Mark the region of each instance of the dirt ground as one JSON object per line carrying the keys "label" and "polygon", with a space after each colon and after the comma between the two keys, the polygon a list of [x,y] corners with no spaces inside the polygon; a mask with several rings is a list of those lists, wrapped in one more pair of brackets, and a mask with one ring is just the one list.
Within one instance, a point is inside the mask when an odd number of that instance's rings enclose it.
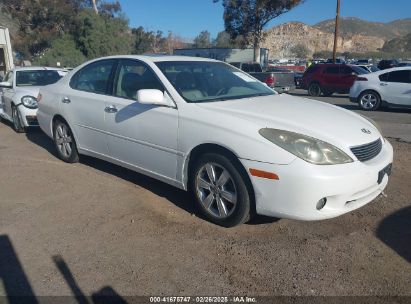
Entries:
{"label": "dirt ground", "polygon": [[390,138],[396,152],[394,168],[385,197],[381,196],[363,208],[335,219],[317,222],[307,222],[259,217],[250,223],[229,230],[209,223],[195,215],[190,197],[183,191],[106,162],[84,157],[79,164],[66,164],[57,159],[50,140],[39,131],[16,135],[7,124],[0,124],[0,295],[89,295],[101,293],[115,294],[123,297],[131,295],[311,295],[411,295],[411,144]]}

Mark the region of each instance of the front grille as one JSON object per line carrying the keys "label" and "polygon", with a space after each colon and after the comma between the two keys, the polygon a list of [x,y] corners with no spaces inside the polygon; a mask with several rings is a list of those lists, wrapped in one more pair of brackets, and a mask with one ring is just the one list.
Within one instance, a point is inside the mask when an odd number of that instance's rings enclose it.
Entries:
{"label": "front grille", "polygon": [[379,139],[375,141],[364,145],[353,147],[351,147],[351,150],[358,160],[363,162],[366,161],[370,160],[375,157],[379,154],[382,148],[382,143],[381,139]]}

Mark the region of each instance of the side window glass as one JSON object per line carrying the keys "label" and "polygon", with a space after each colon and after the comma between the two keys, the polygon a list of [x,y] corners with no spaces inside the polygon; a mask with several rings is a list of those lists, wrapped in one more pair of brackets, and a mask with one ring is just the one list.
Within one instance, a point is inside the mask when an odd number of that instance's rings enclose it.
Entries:
{"label": "side window glass", "polygon": [[326,74],[339,74],[339,67],[335,66],[336,67],[327,67],[325,71]]}
{"label": "side window glass", "polygon": [[156,89],[160,90],[164,92],[163,86],[154,73],[151,69],[144,64],[140,62],[133,60],[123,60],[120,64],[117,80],[115,84],[114,91],[114,96],[122,97],[135,100],[137,97],[137,91],[144,89]]}
{"label": "side window glass", "polygon": [[94,62],[86,66],[76,73],[72,78],[70,82],[71,88],[78,90],[90,92],[100,94],[106,94],[109,85],[109,81],[112,70],[116,60],[103,60],[101,61]]}
{"label": "side window glass", "polygon": [[341,74],[344,75],[350,75],[353,71],[350,67],[346,66],[341,66],[340,71]]}
{"label": "side window glass", "polygon": [[399,71],[391,72],[390,73],[388,81],[391,82],[404,83],[408,83],[409,81],[409,74],[407,70],[403,70]]}
{"label": "side window glass", "polygon": [[383,75],[382,73],[379,77],[380,81],[382,81],[387,82],[389,79],[389,74],[391,73],[384,73]]}
{"label": "side window glass", "polygon": [[9,71],[11,72],[8,72],[3,81],[6,82],[13,84],[13,72]]}

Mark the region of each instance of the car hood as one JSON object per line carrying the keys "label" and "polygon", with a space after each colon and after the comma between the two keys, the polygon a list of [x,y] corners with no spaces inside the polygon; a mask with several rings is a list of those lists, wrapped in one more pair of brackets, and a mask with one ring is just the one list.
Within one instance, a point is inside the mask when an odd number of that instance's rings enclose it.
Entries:
{"label": "car hood", "polygon": [[17,87],[16,90],[16,94],[23,96],[27,95],[32,96],[37,98],[37,97],[39,93],[40,88],[43,88],[40,86],[28,86],[26,87]]}
{"label": "car hood", "polygon": [[[251,123],[259,128],[271,128],[285,130],[302,134],[316,138],[330,143],[345,150],[350,147],[360,145],[374,141],[381,137],[381,135],[376,127],[366,119],[357,114],[339,107],[322,102],[304,98],[296,97],[286,94],[281,94],[254,98],[231,100],[219,102],[199,103],[198,106],[213,112],[218,115],[224,115],[244,120]],[[227,116],[227,119],[223,118],[228,124],[230,120]]]}

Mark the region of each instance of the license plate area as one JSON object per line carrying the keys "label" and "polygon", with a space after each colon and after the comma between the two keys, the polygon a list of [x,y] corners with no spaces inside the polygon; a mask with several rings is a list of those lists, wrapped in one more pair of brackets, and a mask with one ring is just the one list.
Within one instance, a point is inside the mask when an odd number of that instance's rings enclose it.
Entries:
{"label": "license plate area", "polygon": [[381,183],[386,173],[389,177],[391,175],[392,171],[392,163],[388,165],[380,171],[379,170],[378,177],[378,184],[382,184]]}

